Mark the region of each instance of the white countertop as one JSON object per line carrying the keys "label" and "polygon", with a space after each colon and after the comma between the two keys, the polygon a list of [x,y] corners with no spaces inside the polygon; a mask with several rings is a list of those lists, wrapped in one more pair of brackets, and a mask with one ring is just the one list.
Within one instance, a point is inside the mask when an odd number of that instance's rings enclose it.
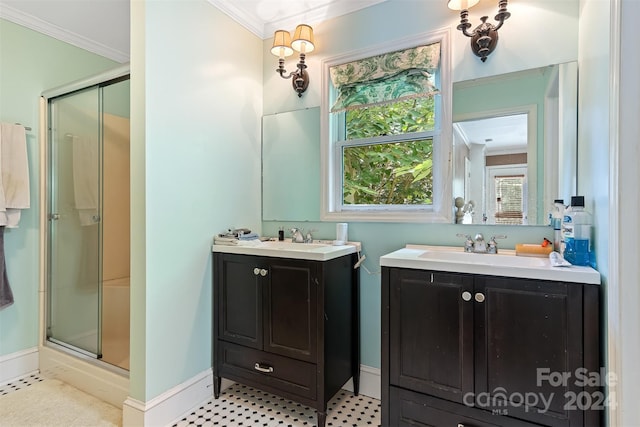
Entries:
{"label": "white countertop", "polygon": [[349,242],[343,245],[333,245],[331,241],[317,241],[313,243],[293,243],[289,240],[281,242],[277,241],[256,242],[241,242],[237,245],[212,245],[212,252],[216,252],[249,255],[265,256],[281,258],[302,259],[306,260],[325,261],[329,260],[360,251],[361,247],[361,242]]}
{"label": "white countertop", "polygon": [[499,276],[594,284],[601,284],[600,275],[595,269],[588,267],[574,266],[566,267],[552,267],[549,258],[516,256],[513,250],[499,250],[498,255],[486,254],[465,253],[461,247],[414,245],[409,245],[405,247],[380,257],[380,266],[466,273]]}

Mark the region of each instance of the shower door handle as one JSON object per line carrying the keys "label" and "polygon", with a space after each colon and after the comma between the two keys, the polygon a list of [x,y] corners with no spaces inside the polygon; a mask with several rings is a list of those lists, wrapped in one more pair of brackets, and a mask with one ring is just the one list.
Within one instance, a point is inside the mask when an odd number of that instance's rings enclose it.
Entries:
{"label": "shower door handle", "polygon": [[48,217],[49,220],[59,220],[60,218],[60,214],[56,213],[51,213],[53,214],[49,214]]}
{"label": "shower door handle", "polygon": [[100,215],[93,215],[92,218],[93,222],[96,223],[100,222],[101,220],[101,219]]}

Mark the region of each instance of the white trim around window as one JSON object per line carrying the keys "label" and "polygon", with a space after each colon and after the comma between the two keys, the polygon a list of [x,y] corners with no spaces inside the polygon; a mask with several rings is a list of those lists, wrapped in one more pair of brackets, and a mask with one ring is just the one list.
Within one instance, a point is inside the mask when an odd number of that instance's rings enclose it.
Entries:
{"label": "white trim around window", "polygon": [[[451,160],[452,146],[452,95],[450,37],[450,28],[425,33],[324,59],[322,63],[321,139],[321,220],[326,221],[416,222],[433,223],[453,223],[452,194],[452,164]],[[434,190],[433,204],[428,207],[416,206],[360,207],[356,209],[340,209],[336,200],[336,194],[343,192],[335,169],[341,167],[341,158],[336,153],[339,148],[333,142],[332,134],[338,130],[331,130],[330,111],[330,96],[331,82],[329,74],[329,67],[385,53],[438,42],[441,42],[440,71],[441,105],[440,136],[434,138],[433,186]]]}

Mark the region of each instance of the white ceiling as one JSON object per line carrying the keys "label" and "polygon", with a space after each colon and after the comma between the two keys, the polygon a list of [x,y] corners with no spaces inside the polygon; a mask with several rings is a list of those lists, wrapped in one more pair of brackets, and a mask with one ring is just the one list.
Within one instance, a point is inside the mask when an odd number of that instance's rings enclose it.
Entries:
{"label": "white ceiling", "polygon": [[527,125],[528,118],[527,114],[518,114],[485,119],[460,122],[453,124],[457,134],[465,144],[480,144],[486,146],[486,152],[490,154],[527,153]]}
{"label": "white ceiling", "polygon": [[[129,0],[0,0],[0,17],[63,41],[119,62],[129,62],[130,33],[129,29],[130,15]],[[263,40],[271,37],[274,31],[281,28],[292,31],[297,24],[304,23],[312,25],[322,21],[346,14],[388,0],[207,0]]]}

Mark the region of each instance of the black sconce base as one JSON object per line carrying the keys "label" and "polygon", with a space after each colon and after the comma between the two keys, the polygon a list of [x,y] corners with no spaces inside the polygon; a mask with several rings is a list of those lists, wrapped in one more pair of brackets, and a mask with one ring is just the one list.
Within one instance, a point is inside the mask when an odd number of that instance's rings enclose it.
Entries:
{"label": "black sconce base", "polygon": [[[495,18],[497,26],[486,22],[487,16],[481,17],[482,23],[475,28],[472,32],[468,32],[471,25],[469,22],[469,13],[467,9],[460,10],[460,23],[456,28],[462,32],[466,36],[471,38],[471,48],[474,54],[480,58],[482,62],[486,61],[488,55],[494,51],[498,42],[498,31],[504,23],[511,15],[507,10],[507,4],[508,0],[499,0],[499,8],[498,13]],[[449,0],[450,8],[452,3],[456,4],[452,8],[457,9],[458,5],[454,0]]]}
{"label": "black sconce base", "polygon": [[292,81],[292,85],[294,90],[298,93],[298,97],[302,97],[302,93],[306,91],[309,85],[309,75],[306,69],[303,69],[294,74],[293,73]]}
{"label": "black sconce base", "polygon": [[494,51],[498,42],[498,32],[492,24],[486,22],[487,16],[481,17],[482,23],[473,31],[471,39],[471,48],[474,54],[480,58],[482,62],[486,61],[488,55]]}

